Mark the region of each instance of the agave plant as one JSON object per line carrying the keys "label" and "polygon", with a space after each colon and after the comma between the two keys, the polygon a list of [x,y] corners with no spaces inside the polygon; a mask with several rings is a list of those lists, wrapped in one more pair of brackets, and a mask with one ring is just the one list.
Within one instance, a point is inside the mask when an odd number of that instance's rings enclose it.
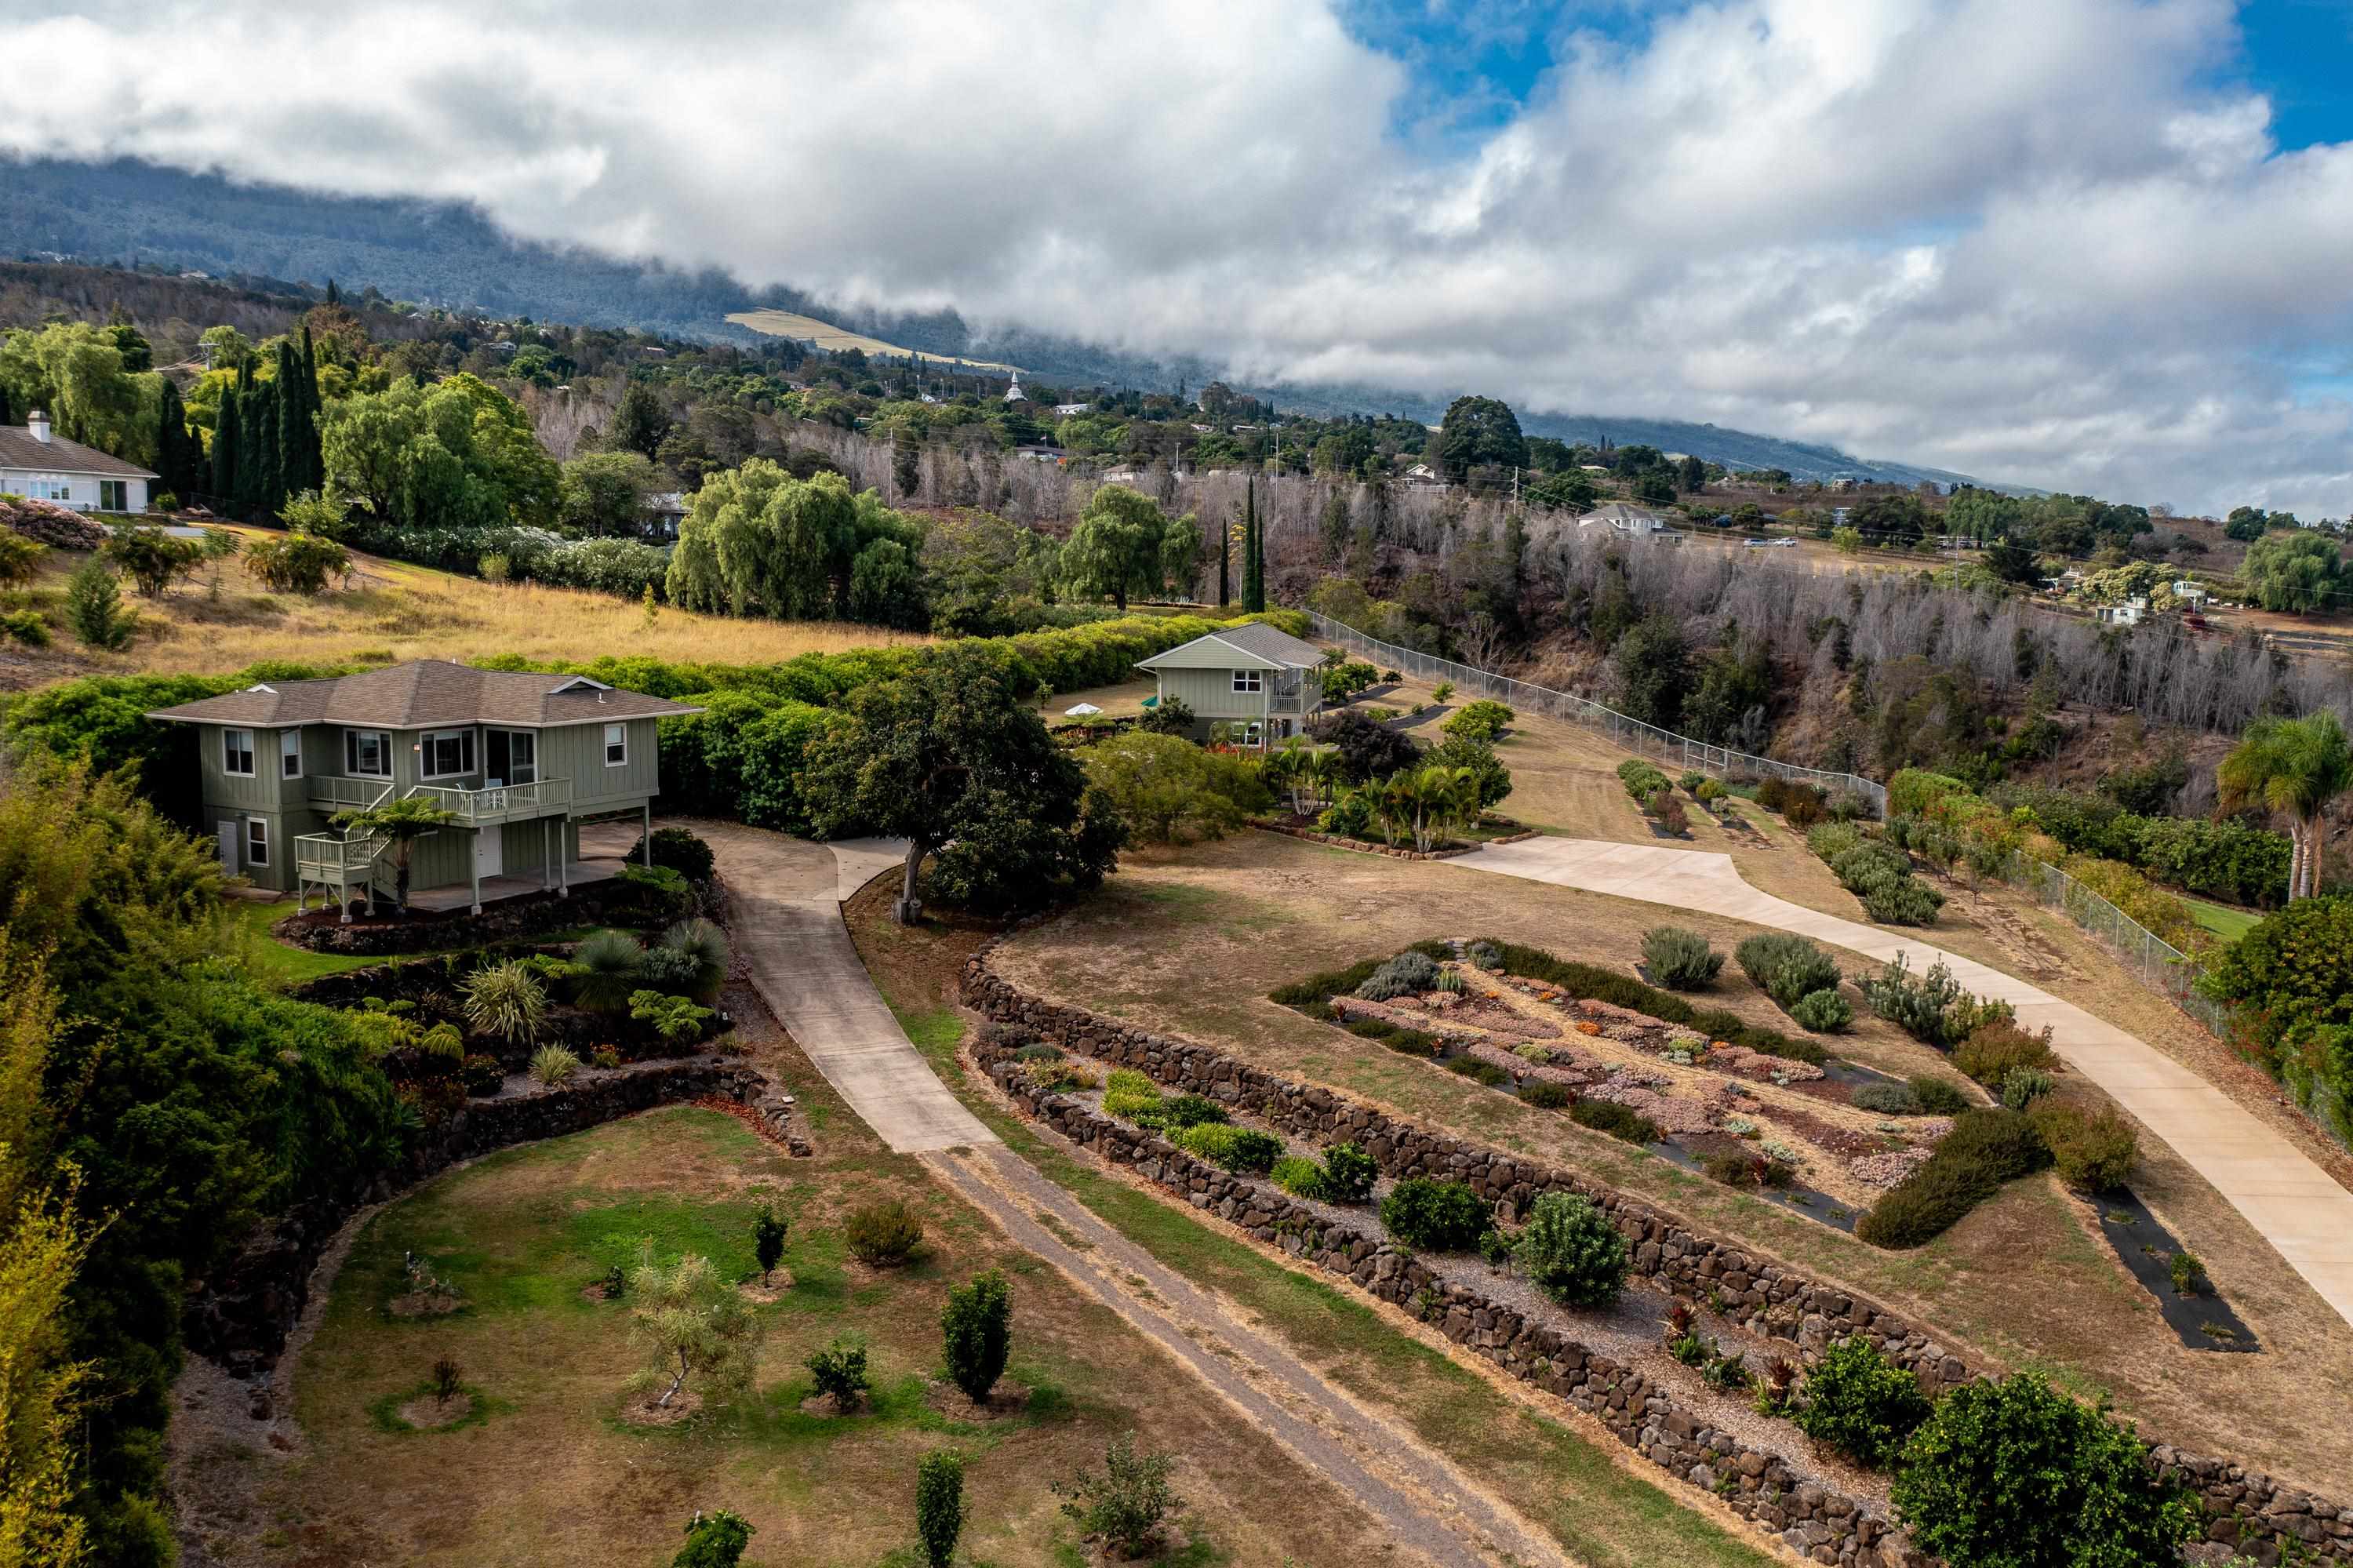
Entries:
{"label": "agave plant", "polygon": [[536,1039],[546,1022],[547,997],[538,980],[521,960],[511,960],[478,969],[464,981],[464,1014],[475,1029],[512,1043],[529,1043]]}
{"label": "agave plant", "polygon": [[628,994],[641,984],[638,978],[645,958],[645,949],[635,938],[616,929],[596,931],[578,944],[572,960],[577,971],[573,978],[575,998],[584,1005],[604,1011],[617,1011],[626,1005]]}

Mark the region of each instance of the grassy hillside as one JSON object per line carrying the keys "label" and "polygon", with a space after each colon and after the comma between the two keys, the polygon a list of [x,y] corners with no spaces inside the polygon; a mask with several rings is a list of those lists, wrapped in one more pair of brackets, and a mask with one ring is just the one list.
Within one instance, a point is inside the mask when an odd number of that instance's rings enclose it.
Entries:
{"label": "grassy hillside", "polygon": [[247,572],[240,556],[210,567],[158,600],[126,594],[142,624],[131,645],[118,653],[102,653],[82,645],[65,626],[62,610],[65,579],[84,556],[52,551],[28,597],[50,624],[52,645],[45,650],[11,645],[0,659],[0,689],[25,690],[80,674],[213,673],[269,659],[326,663],[518,654],[535,660],[589,660],[611,652],[682,661],[780,662],[806,652],[928,640],[845,622],[800,623],[707,616],[664,606],[650,620],[639,605],[605,595],[535,585],[498,585],[355,553],[350,582],[312,599],[273,594]]}
{"label": "grassy hillside", "polygon": [[[830,353],[855,348],[871,355],[904,356],[920,352],[859,333],[850,332],[808,315],[772,309],[732,313],[725,320],[764,335],[789,337],[808,342]],[[966,359],[962,363],[983,369],[1011,371],[1013,366],[995,361]]]}

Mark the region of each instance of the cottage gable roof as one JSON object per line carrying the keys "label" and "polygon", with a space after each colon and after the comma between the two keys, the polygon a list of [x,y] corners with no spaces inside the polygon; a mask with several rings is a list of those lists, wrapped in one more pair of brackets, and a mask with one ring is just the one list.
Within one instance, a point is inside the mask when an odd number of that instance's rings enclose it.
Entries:
{"label": "cottage gable roof", "polygon": [[449,662],[428,659],[332,678],[270,683],[154,711],[147,716],[163,720],[275,727],[321,723],[401,729],[480,723],[540,727],[694,714],[702,708],[601,684],[584,677],[550,673],[488,671]]}
{"label": "cottage gable roof", "polygon": [[1313,669],[1324,662],[1322,651],[1265,622],[1248,622],[1212,632],[1135,663],[1138,669]]}
{"label": "cottage gable roof", "polygon": [[0,425],[0,469],[22,470],[38,472],[89,474],[111,478],[156,479],[156,473],[92,448],[53,434],[47,441],[36,440],[26,426]]}

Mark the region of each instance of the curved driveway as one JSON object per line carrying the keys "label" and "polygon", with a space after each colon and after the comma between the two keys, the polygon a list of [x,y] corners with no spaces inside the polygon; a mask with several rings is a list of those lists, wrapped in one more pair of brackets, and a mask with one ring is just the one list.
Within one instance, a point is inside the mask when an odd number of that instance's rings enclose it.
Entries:
{"label": "curved driveway", "polygon": [[1958,983],[1973,993],[2012,1002],[2021,1025],[2051,1028],[2052,1048],[2073,1069],[2106,1092],[2220,1192],[2338,1314],[2353,1323],[2353,1195],[2200,1075],[2125,1032],[2007,973],[1885,928],[1839,918],[1762,893],[1744,881],[1727,854],[1546,836],[1455,857],[1448,864],[1726,916],[1811,938],[1885,962],[1902,954],[1916,974],[1942,959]]}
{"label": "curved driveway", "polygon": [[894,1151],[909,1154],[1000,1141],[951,1094],[910,1040],[872,984],[850,940],[839,906],[866,881],[902,862],[902,851],[891,842],[865,840],[822,846],[759,829],[712,822],[694,828],[713,849],[729,891],[732,938],[756,991],[824,1077]]}

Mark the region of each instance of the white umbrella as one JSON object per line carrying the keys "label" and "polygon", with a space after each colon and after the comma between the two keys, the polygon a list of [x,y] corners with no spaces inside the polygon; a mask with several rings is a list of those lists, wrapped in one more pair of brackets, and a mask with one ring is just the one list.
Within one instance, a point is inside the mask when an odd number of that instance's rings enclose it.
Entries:
{"label": "white umbrella", "polygon": [[1101,714],[1103,710],[1094,705],[1088,703],[1082,703],[1065,710],[1066,716],[1078,717],[1091,716]]}

